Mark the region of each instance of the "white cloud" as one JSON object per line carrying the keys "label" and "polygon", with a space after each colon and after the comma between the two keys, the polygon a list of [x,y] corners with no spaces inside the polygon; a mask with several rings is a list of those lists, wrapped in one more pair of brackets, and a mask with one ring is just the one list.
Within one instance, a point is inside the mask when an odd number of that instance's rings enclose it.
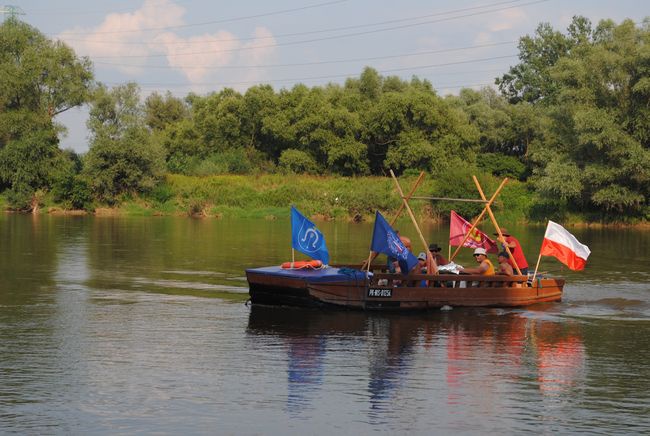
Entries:
{"label": "white cloud", "polygon": [[163,45],[158,47],[166,54],[166,58],[169,65],[180,70],[190,82],[197,83],[204,79],[215,67],[224,66],[230,64],[233,58],[233,51],[240,47],[240,41],[232,34],[224,30],[215,34],[207,34],[185,38],[172,33],[165,33],[158,36],[155,41]]}
{"label": "white cloud", "polygon": [[[152,57],[156,59],[151,64],[160,64],[160,57],[166,60],[169,66],[181,72],[191,84],[196,84],[222,76],[223,71],[218,68],[238,63],[245,65],[267,63],[275,52],[275,40],[272,34],[267,28],[261,27],[256,28],[251,40],[245,43],[235,35],[227,31],[220,31],[193,36],[180,36],[172,27],[186,24],[184,20],[185,9],[168,0],[146,0],[141,8],[133,12],[108,14],[98,26],[91,28],[76,27],[62,32],[58,37],[68,43],[81,55],[86,55],[95,61],[116,64],[113,68],[130,75],[140,75],[149,71],[145,67]],[[262,79],[266,73],[262,69],[252,68],[242,73],[238,70],[229,81],[257,81]]]}
{"label": "white cloud", "polygon": [[487,26],[488,30],[492,32],[499,32],[516,28],[526,24],[529,19],[523,9],[519,8],[514,8],[501,11],[496,14],[496,18]]}
{"label": "white cloud", "polygon": [[145,57],[152,53],[152,47],[141,43],[149,39],[152,32],[146,30],[183,24],[182,16],[186,13],[183,8],[167,0],[146,0],[141,9],[128,13],[112,13],[106,16],[101,24],[93,28],[76,27],[63,32],[57,36],[68,43],[80,54],[114,63],[124,63],[130,66],[121,66],[117,68],[125,73],[135,74],[141,71],[140,66],[147,62]]}

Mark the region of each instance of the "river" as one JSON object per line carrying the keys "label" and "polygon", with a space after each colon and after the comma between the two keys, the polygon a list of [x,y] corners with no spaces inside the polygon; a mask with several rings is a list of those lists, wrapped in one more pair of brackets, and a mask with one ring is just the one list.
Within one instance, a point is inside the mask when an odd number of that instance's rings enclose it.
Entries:
{"label": "river", "polygon": [[[624,228],[569,229],[593,251],[585,271],[572,273],[552,258],[543,258],[540,270],[567,278],[563,302],[518,309],[458,309],[412,314],[380,314],[247,306],[246,267],[273,265],[291,259],[289,220],[203,220],[175,217],[73,217],[0,215],[0,433],[33,434],[415,434],[555,433],[650,434],[650,231]],[[318,224],[325,235],[333,262],[358,262],[367,257],[372,223],[353,224],[328,222]],[[545,228],[514,226],[508,229],[519,238],[533,268]],[[442,246],[448,236],[447,226],[424,226],[426,237]],[[411,225],[400,221],[401,233],[411,236],[416,251],[420,251]],[[470,251],[465,249],[458,263],[472,265]]]}

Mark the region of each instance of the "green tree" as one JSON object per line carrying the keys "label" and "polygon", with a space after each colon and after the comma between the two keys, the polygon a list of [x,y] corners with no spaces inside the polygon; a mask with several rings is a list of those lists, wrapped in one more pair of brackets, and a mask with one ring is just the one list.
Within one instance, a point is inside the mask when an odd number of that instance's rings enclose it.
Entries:
{"label": "green tree", "polygon": [[187,104],[182,100],[172,95],[168,90],[167,93],[163,96],[156,92],[152,93],[146,98],[144,110],[145,112],[145,124],[151,129],[155,131],[161,131],[169,126],[179,122],[189,116],[189,110]]}
{"label": "green tree", "polygon": [[88,125],[91,135],[90,148],[86,158],[85,172],[91,181],[94,193],[101,200],[113,205],[122,193],[141,193],[151,190],[164,174],[164,150],[152,137],[145,125],[143,105],[139,102],[139,89],[133,82],[109,89],[101,85],[96,91],[91,107]]}
{"label": "green tree", "polygon": [[77,58],[73,50],[61,42],[51,41],[34,28],[11,17],[0,25],[0,118],[0,188],[9,189],[8,197],[15,208],[24,210],[35,209],[38,205],[38,197],[35,192],[50,189],[53,179],[53,175],[64,160],[58,147],[58,136],[64,129],[53,120],[55,116],[87,101],[93,78],[90,61],[86,58]]}
{"label": "green tree", "polygon": [[647,133],[650,127],[646,103],[650,100],[650,89],[645,86],[650,65],[650,52],[648,46],[650,36],[648,24],[638,28],[630,19],[616,26],[612,21],[603,21],[593,30],[587,25],[579,27],[574,19],[574,30],[570,32],[573,49],[548,68],[546,74],[554,83],[554,89],[548,99],[543,95],[545,109],[550,119],[544,138],[533,147],[531,157],[535,165],[534,178],[537,189],[548,197],[554,196],[566,200],[576,211],[597,212],[605,216],[643,216],[650,193],[650,146]]}

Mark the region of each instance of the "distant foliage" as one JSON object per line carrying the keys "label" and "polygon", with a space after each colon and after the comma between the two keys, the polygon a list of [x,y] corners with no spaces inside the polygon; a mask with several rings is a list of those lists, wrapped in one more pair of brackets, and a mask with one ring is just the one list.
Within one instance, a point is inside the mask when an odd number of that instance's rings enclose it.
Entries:
{"label": "distant foliage", "polygon": [[315,174],[317,171],[317,165],[315,159],[305,152],[300,150],[288,149],[282,152],[279,159],[279,167],[284,171],[288,173],[303,174]]}
{"label": "distant foliage", "polygon": [[[472,173],[493,181],[506,177],[522,182],[512,200],[523,219],[578,216],[600,220],[648,220],[650,206],[650,23],[601,21],[595,26],[585,17],[575,17],[564,32],[544,23],[519,41],[519,62],[496,80],[498,89],[462,89],[457,96],[439,96],[431,82],[415,77],[409,80],[381,74],[369,66],[343,83],[309,87],[303,84],[277,90],[268,85],[254,86],[243,92],[228,88],[202,95],[191,93],[184,97],[154,92],[141,102],[138,86],[131,83],[109,88],[93,82],[90,60],[77,57],[68,46],[50,40],[31,27],[12,18],[0,25],[0,190],[10,207],[21,210],[34,209],[49,190],[63,206],[89,208],[95,202],[115,204],[125,197],[143,194],[165,197],[156,188],[166,173],[204,177],[229,174],[246,176],[263,174],[337,176],[347,181],[363,176],[387,176],[391,168],[400,177],[426,171],[435,181],[436,196],[476,196]],[[270,208],[279,207],[293,197],[305,203],[324,200],[294,188],[274,187],[263,200],[253,194],[245,200],[227,186],[214,186],[220,196],[213,198],[210,190],[195,189],[182,204],[191,214],[206,213],[213,208],[241,207],[270,200]],[[90,152],[73,165],[57,145],[62,128],[53,122],[54,115],[90,100]],[[364,215],[377,207],[389,206],[373,190],[351,200],[342,191],[324,201],[332,217],[347,212]],[[444,215],[453,207],[470,217],[481,205],[429,204],[430,213]]]}
{"label": "distant foliage", "polygon": [[143,108],[139,100],[138,87],[133,83],[117,87],[110,90],[103,87],[97,89],[92,103],[88,123],[92,138],[89,151],[85,161],[84,172],[91,182],[93,192],[100,200],[110,204],[115,203],[122,194],[144,193],[152,190],[164,174],[164,151],[153,139],[144,125]]}
{"label": "distant foliage", "polygon": [[10,207],[17,210],[28,211],[38,207],[43,192],[51,188],[54,180],[54,173],[62,171],[62,152],[58,147],[58,135],[63,129],[53,121],[56,115],[87,101],[93,78],[90,61],[86,58],[78,58],[71,48],[62,43],[50,40],[34,28],[13,18],[9,18],[0,25],[0,190],[6,190],[6,197]]}

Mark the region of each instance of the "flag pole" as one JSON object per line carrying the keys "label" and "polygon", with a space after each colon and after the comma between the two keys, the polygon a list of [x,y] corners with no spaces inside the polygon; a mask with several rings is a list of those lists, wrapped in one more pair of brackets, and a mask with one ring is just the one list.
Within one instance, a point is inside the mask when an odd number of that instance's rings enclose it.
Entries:
{"label": "flag pole", "polygon": [[367,268],[366,273],[367,271],[366,277],[368,277],[370,270],[371,258],[373,254],[373,251],[370,251],[367,263]]}
{"label": "flag pole", "polygon": [[[514,265],[518,275],[522,275],[522,273],[508,246],[505,242],[505,239],[498,224],[489,204],[485,206],[485,207],[492,222],[498,234],[501,242],[503,240],[503,246],[508,254]],[[486,199],[484,193],[477,178],[473,175],[472,177],[482,199]]]}
{"label": "flag pole", "polygon": [[531,282],[533,283],[533,287],[534,285],[534,281],[537,274],[538,269],[540,262],[542,254],[540,249],[540,254],[539,254],[535,269]]}
{"label": "flag pole", "polygon": [[[422,181],[425,174],[422,170],[417,179],[413,185],[407,197],[407,200],[411,198]],[[404,208],[404,204],[402,203],[399,208],[395,215],[390,222],[391,228],[397,220],[401,214]],[[373,253],[372,250],[368,259],[368,269],[369,271],[369,266],[372,261],[377,257],[379,253]],[[363,263],[361,269],[363,269],[364,267]]]}
{"label": "flag pole", "polygon": [[473,223],[462,242],[461,242],[452,255],[449,256],[449,260],[450,262],[454,259],[469,237],[471,233],[476,227],[487,211],[487,209],[497,197],[501,190],[507,182],[509,178],[504,178],[500,185],[494,193],[490,199],[484,207],[480,215],[475,219]]}
{"label": "flag pole", "polygon": [[398,192],[408,213],[423,244],[425,253],[426,253],[428,263],[431,264],[433,271],[426,271],[430,274],[437,274],[437,266],[433,258],[431,253],[428,249],[428,245],[423,235],[418,226],[417,221],[412,211],[397,179],[394,173],[391,168],[390,173],[395,183]]}

